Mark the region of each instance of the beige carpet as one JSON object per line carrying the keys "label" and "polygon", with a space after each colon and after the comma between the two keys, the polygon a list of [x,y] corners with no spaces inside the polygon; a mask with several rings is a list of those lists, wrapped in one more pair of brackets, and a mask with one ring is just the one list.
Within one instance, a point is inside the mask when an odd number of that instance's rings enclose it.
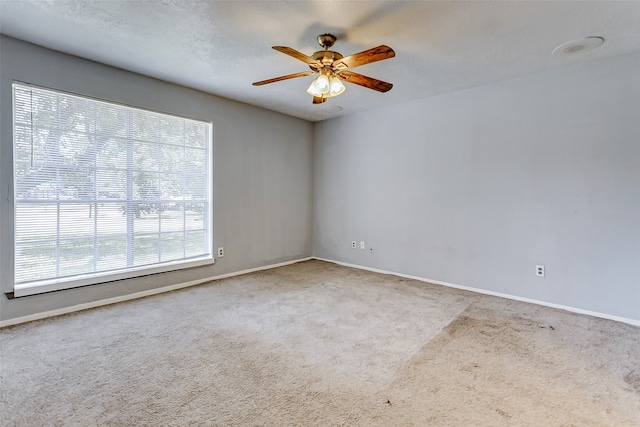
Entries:
{"label": "beige carpet", "polygon": [[333,265],[318,261],[307,262],[224,280],[183,290],[0,330],[0,425],[5,426],[412,426],[439,425],[464,426],[640,426],[640,328],[566,312]]}

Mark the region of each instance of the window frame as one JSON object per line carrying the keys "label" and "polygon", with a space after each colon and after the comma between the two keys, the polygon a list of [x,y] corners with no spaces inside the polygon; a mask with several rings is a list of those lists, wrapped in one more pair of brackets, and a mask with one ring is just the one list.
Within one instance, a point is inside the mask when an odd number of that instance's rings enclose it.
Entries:
{"label": "window frame", "polygon": [[[14,297],[20,297],[111,282],[208,265],[215,264],[215,258],[213,252],[213,138],[213,122],[200,119],[114,101],[14,80],[12,81],[11,104],[12,135],[11,178],[13,180],[12,215],[13,238],[11,244],[12,264],[11,279]],[[132,109],[145,112],[200,122],[206,124],[206,165],[207,169],[206,186],[206,200],[204,201],[208,214],[203,218],[205,230],[207,250],[206,255],[156,263],[148,265],[127,267],[113,270],[53,278],[23,283],[16,283],[16,242],[17,208],[18,204],[16,187],[16,142],[15,137],[16,127],[15,104],[16,100],[15,91],[16,86],[26,87],[53,92],[60,94]]]}

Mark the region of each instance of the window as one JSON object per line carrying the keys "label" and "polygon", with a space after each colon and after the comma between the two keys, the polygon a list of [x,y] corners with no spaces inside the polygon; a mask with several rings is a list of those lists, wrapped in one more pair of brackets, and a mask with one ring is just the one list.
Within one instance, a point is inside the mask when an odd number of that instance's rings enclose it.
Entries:
{"label": "window", "polygon": [[15,252],[14,287],[16,296],[38,293],[212,263],[211,206],[211,123],[144,110],[23,84],[13,83]]}

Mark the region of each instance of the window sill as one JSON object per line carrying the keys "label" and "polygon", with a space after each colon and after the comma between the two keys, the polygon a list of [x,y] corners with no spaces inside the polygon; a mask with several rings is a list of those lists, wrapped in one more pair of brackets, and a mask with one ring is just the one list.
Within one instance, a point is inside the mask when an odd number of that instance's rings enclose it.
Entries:
{"label": "window sill", "polygon": [[118,271],[101,274],[97,274],[78,276],[72,278],[51,280],[15,285],[13,293],[6,293],[7,297],[11,299],[63,290],[104,283],[146,276],[161,273],[214,264],[215,262],[214,257],[203,257],[187,261],[172,262],[152,267],[141,267],[118,272]]}

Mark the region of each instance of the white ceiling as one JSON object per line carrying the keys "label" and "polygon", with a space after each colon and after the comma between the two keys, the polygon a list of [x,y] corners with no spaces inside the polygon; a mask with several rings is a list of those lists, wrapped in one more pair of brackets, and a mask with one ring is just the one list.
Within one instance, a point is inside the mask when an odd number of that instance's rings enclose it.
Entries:
{"label": "white ceiling", "polygon": [[[0,33],[74,55],[313,121],[403,102],[586,61],[640,50],[640,1],[617,2],[571,1],[477,1],[465,2],[443,1],[271,1],[108,0],[0,0]],[[396,52],[395,58],[360,67],[354,71],[395,84],[390,92],[383,94],[348,83],[346,93],[314,106],[305,90],[314,76],[288,80],[259,87],[252,86],[251,82],[308,70],[305,64],[270,48],[274,45],[289,46],[308,55],[319,49],[315,36],[328,31],[340,37],[332,49],[346,56],[383,44],[391,46]],[[607,41],[597,50],[562,56],[551,55],[552,50],[562,43],[587,36],[602,36]]]}

